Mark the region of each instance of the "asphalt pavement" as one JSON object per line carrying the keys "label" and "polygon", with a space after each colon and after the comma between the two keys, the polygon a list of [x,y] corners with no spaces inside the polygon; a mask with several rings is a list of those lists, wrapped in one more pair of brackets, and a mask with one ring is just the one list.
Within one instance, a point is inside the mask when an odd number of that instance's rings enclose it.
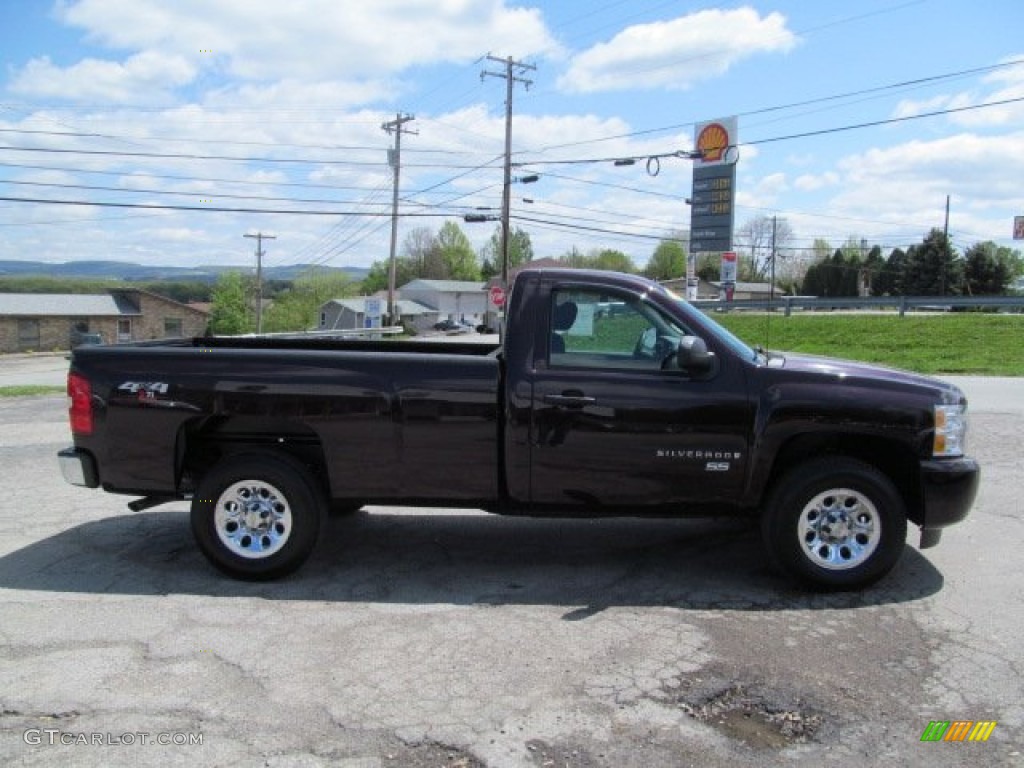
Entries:
{"label": "asphalt pavement", "polygon": [[[318,551],[298,574],[276,583],[245,585],[212,571],[194,548],[184,502],[133,514],[122,497],[69,486],[59,476],[54,453],[69,442],[64,396],[0,398],[0,473],[6,490],[0,512],[0,762],[6,766],[266,766],[570,768],[678,766],[1007,766],[1023,764],[1024,571],[1016,557],[1024,535],[1018,488],[1023,469],[1024,380],[951,377],[972,400],[970,451],[983,464],[982,490],[969,520],[947,531],[939,547],[919,553],[913,530],[898,568],[877,586],[862,593],[819,595],[801,592],[769,569],[756,529],[736,522],[653,520],[541,520],[500,518],[473,511],[373,507],[353,517],[331,519]],[[0,358],[0,383],[52,383],[66,360],[33,358],[28,372],[9,357]],[[986,742],[922,742],[933,721],[995,722]]]}

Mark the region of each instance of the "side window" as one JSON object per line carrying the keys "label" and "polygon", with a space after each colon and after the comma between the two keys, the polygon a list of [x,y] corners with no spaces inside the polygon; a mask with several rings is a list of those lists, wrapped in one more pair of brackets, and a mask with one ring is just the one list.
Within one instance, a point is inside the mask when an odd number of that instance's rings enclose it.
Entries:
{"label": "side window", "polygon": [[601,292],[595,289],[561,289],[553,292],[549,352],[549,364],[553,367],[580,367],[660,370],[665,359],[673,353],[686,331],[651,305],[632,297]]}

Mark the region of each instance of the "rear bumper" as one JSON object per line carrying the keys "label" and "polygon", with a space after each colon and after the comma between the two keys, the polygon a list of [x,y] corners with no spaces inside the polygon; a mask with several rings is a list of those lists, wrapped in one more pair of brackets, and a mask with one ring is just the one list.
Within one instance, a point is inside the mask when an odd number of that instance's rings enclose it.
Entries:
{"label": "rear bumper", "polygon": [[58,460],[62,474],[66,482],[75,485],[91,488],[99,487],[99,476],[95,460],[92,455],[85,451],[74,447],[69,447],[58,452]]}
{"label": "rear bumper", "polygon": [[980,470],[976,460],[965,457],[960,459],[927,460],[921,462],[922,503],[922,542],[937,543],[939,530],[964,520],[967,516],[976,496],[980,479]]}

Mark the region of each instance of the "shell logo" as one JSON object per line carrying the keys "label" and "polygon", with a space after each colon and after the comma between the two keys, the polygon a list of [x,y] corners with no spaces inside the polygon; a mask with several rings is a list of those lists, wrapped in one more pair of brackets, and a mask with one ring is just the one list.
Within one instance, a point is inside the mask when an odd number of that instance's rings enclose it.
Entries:
{"label": "shell logo", "polygon": [[702,154],[701,162],[720,162],[729,146],[729,135],[727,130],[721,123],[709,123],[702,129],[697,138],[696,147]]}

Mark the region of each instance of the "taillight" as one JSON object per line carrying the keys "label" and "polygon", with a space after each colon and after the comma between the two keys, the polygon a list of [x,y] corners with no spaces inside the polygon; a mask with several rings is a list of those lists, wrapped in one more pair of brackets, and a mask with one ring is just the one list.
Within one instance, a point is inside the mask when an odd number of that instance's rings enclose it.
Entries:
{"label": "taillight", "polygon": [[91,386],[88,380],[79,374],[69,372],[67,386],[67,393],[70,398],[70,407],[69,411],[70,427],[73,434],[80,435],[90,435],[93,430],[93,420]]}

